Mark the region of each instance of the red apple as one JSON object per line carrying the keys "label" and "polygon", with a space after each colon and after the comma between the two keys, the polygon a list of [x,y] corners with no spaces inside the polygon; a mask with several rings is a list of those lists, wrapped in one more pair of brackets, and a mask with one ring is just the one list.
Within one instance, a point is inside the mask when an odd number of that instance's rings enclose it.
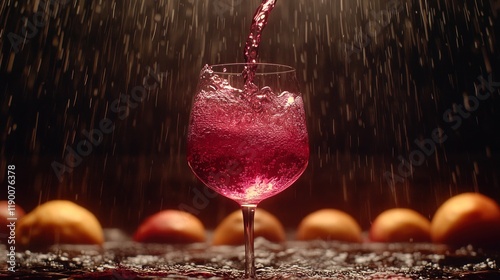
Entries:
{"label": "red apple", "polygon": [[188,243],[205,242],[206,238],[205,233],[205,229],[201,221],[192,214],[178,210],[163,210],[149,217],[139,226],[134,235],[134,240],[138,242],[149,243]]}
{"label": "red apple", "polygon": [[9,218],[17,218],[16,222],[17,221],[26,214],[23,208],[17,204],[11,204],[10,210],[9,207],[9,202],[7,201],[0,201],[0,225],[2,230],[0,232],[5,230],[6,226],[12,221],[6,219]]}

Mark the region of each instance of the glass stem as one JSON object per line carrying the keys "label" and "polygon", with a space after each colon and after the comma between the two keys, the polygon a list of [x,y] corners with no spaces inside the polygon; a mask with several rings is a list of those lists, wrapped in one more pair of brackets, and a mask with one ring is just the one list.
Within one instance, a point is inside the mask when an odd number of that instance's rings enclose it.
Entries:
{"label": "glass stem", "polygon": [[245,275],[246,279],[255,279],[256,277],[255,265],[254,248],[254,217],[256,205],[242,205],[241,208],[242,208],[244,227],[245,249]]}

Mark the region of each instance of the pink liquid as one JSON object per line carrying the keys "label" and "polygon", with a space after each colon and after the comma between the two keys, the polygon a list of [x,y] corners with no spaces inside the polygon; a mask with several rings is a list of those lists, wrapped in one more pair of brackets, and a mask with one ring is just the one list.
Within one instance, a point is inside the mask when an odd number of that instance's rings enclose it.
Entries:
{"label": "pink liquid", "polygon": [[257,112],[251,103],[239,100],[245,96],[238,90],[226,88],[215,91],[201,91],[195,98],[192,110],[190,128],[188,132],[188,163],[198,178],[215,191],[242,204],[255,204],[268,197],[273,196],[290,186],[303,172],[307,165],[309,154],[308,139],[302,100],[300,96],[285,92],[280,95],[272,93],[267,94],[271,99],[263,103]]}
{"label": "pink liquid", "polygon": [[256,69],[254,65],[257,61],[258,57],[258,51],[261,40],[261,36],[263,30],[267,24],[270,13],[275,6],[276,0],[264,0],[256,11],[253,17],[249,35],[246,42],[244,52],[244,57],[245,61],[248,65],[245,69],[243,74],[245,78],[246,83],[252,83],[254,75]]}

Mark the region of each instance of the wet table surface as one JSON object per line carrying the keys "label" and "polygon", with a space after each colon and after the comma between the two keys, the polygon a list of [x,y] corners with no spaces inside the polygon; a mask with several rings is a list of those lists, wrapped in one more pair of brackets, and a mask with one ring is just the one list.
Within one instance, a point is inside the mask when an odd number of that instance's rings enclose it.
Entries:
{"label": "wet table surface", "polygon": [[[377,244],[373,243],[355,244],[320,241],[305,242],[289,241],[282,244],[271,243],[264,239],[257,238],[255,246],[257,274],[259,279],[500,279],[500,252],[477,249],[470,246],[457,249],[450,249],[444,246],[429,244]],[[244,246],[211,246],[207,244],[175,245],[153,244],[141,244],[129,241],[106,242],[103,247],[75,245],[60,245],[51,247],[42,251],[16,251],[16,272],[12,273],[8,271],[6,246],[2,245],[0,259],[0,277],[7,279],[195,279],[203,278],[214,279],[243,279]]]}

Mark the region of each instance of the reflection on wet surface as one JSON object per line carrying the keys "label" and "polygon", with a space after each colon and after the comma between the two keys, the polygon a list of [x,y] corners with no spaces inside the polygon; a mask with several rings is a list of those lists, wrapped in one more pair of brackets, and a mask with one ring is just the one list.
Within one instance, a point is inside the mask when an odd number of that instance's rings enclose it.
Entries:
{"label": "reflection on wet surface", "polygon": [[[487,252],[469,247],[451,250],[443,246],[428,244],[354,244],[321,241],[307,242],[290,241],[282,244],[271,243],[259,237],[256,241],[256,262],[258,277],[262,279],[426,279],[500,279],[500,252]],[[87,246],[64,245],[53,247],[42,253],[26,251],[17,253],[17,270],[14,275],[22,279],[176,279],[206,278],[217,279],[241,279],[243,275],[244,252],[243,247],[227,246],[210,246],[206,244],[178,245],[141,244],[128,242],[107,242],[102,248]],[[3,266],[0,276],[6,276],[6,254],[2,253],[0,262]]]}

